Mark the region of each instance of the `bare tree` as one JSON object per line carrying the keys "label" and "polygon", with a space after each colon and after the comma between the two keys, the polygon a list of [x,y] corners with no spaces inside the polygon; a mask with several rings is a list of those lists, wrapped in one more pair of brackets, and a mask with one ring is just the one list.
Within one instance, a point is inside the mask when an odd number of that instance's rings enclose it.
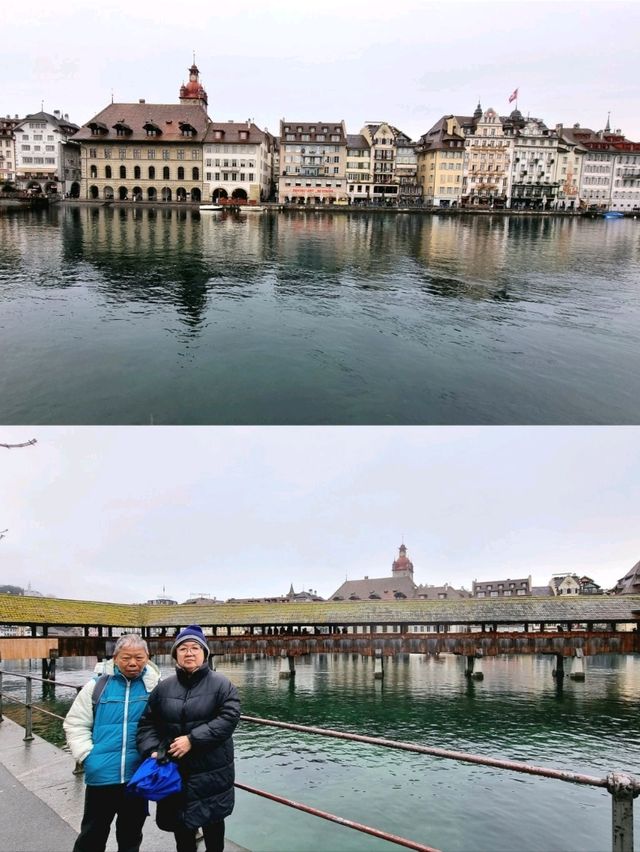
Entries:
{"label": "bare tree", "polygon": [[[35,445],[38,441],[34,438],[25,442],[16,444],[0,443],[0,447],[8,449],[21,448]],[[6,530],[0,531],[0,540],[2,540],[5,536],[9,529],[4,529]]]}
{"label": "bare tree", "polygon": [[16,448],[21,448],[35,445],[38,441],[34,438],[22,443],[12,444],[4,443],[0,443],[1,448],[11,449]]}

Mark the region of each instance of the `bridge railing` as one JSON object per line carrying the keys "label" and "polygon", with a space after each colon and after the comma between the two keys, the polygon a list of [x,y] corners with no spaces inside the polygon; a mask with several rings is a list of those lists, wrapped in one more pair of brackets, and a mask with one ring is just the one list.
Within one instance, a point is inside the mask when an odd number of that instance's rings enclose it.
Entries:
{"label": "bridge railing", "polygon": [[[640,793],[640,778],[625,772],[613,771],[602,777],[481,755],[407,742],[279,721],[246,715],[241,715],[241,720],[246,723],[282,729],[301,733],[350,741],[378,747],[404,751],[467,763],[491,767],[495,769],[547,778],[562,782],[605,789],[611,794],[612,808],[612,852],[634,852],[633,827],[633,801]],[[0,669],[0,724],[3,720],[3,699],[25,706],[25,744],[33,740],[33,710],[63,721],[64,717],[33,703],[32,681],[36,681],[53,686],[70,688],[78,692],[82,687],[77,685]],[[237,788],[309,814],[419,852],[439,852],[435,848],[318,809],[302,803],[236,781]],[[21,701],[3,691],[3,676],[24,678],[26,687],[25,702]],[[76,764],[74,774],[82,773],[82,767]]]}

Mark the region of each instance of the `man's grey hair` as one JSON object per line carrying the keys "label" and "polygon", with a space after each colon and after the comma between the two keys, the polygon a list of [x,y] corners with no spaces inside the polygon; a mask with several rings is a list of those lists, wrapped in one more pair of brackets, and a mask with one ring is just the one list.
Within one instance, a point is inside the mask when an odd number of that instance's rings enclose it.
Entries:
{"label": "man's grey hair", "polygon": [[131,633],[132,634],[125,634],[119,637],[115,645],[113,654],[114,658],[124,647],[142,648],[148,657],[149,651],[147,643],[140,635]]}

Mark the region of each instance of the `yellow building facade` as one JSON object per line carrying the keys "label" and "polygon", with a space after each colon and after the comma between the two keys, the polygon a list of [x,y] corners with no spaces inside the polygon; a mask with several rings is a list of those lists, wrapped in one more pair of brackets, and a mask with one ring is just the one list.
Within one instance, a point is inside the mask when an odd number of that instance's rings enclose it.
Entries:
{"label": "yellow building facade", "polygon": [[444,207],[458,206],[461,197],[465,155],[465,140],[462,128],[457,117],[451,115],[442,117],[427,134],[421,137],[417,151],[418,165],[418,182],[421,188],[424,204]]}
{"label": "yellow building facade", "polygon": [[198,80],[199,73],[195,63],[190,69],[190,81],[180,89],[180,102],[176,104],[151,104],[141,100],[137,103],[111,103],[81,128],[74,138],[81,145],[81,198],[91,200],[198,202],[202,199],[203,179],[203,143],[209,124],[206,93]]}

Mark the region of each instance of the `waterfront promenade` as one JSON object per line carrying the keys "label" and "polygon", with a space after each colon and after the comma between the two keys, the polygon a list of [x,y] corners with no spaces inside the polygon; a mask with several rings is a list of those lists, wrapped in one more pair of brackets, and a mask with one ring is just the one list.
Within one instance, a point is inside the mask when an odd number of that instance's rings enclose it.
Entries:
{"label": "waterfront promenade", "polygon": [[[5,717],[0,724],[0,811],[2,815],[0,837],[0,852],[70,852],[79,829],[83,811],[84,785],[82,776],[73,775],[74,761],[71,755],[35,735],[33,741],[27,744],[23,741],[24,729]],[[155,824],[152,805],[152,813],[145,826],[142,848],[145,852],[170,852],[174,849],[173,836],[159,830]],[[227,839],[224,852],[247,852]],[[117,849],[114,827],[106,850],[110,852]]]}

